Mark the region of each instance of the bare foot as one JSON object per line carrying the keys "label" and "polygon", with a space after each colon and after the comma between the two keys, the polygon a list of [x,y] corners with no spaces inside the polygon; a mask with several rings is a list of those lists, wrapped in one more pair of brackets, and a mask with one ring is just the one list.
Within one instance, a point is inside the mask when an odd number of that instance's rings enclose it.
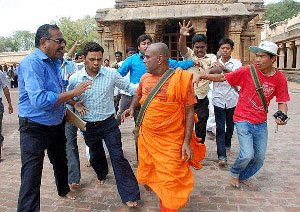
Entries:
{"label": "bare foot", "polygon": [[73,200],[75,200],[77,196],[74,192],[70,191],[71,192],[67,193],[65,197],[68,199]]}
{"label": "bare foot", "polygon": [[125,203],[127,204],[126,205],[131,208],[133,207],[137,207],[138,203],[135,201],[136,202],[129,201]]}
{"label": "bare foot", "polygon": [[238,188],[240,187],[239,179],[237,178],[231,177],[230,182],[230,183],[233,187]]}
{"label": "bare foot", "polygon": [[103,185],[105,181],[106,180],[97,180],[97,181],[99,185]]}
{"label": "bare foot", "polygon": [[253,185],[250,181],[246,180],[241,182],[242,183],[250,188],[254,186]]}
{"label": "bare foot", "polygon": [[227,156],[231,156],[232,154],[232,152],[229,148],[227,151],[226,149],[226,154]]}
{"label": "bare foot", "polygon": [[80,188],[82,185],[79,183],[71,183],[70,186],[72,188]]}

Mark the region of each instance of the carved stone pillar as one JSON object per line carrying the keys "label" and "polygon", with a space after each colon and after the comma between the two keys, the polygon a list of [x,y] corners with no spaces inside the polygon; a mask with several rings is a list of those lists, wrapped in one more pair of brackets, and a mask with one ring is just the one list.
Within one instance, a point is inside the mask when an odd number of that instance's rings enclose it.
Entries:
{"label": "carved stone pillar", "polygon": [[300,40],[296,40],[295,43],[296,49],[297,47],[296,54],[296,68],[299,69],[300,69]]}
{"label": "carved stone pillar", "polygon": [[114,51],[121,51],[125,56],[125,35],[124,33],[125,27],[124,23],[113,23],[109,26],[108,26],[113,36],[114,44]]}
{"label": "carved stone pillar", "polygon": [[287,53],[287,68],[291,69],[293,64],[293,50],[294,46],[293,42],[288,42],[286,43]]}
{"label": "carved stone pillar", "polygon": [[155,21],[144,21],[145,27],[145,34],[147,34],[151,36],[154,42],[155,42],[156,38],[157,25]]}
{"label": "carved stone pillar", "polygon": [[202,34],[206,35],[207,31],[207,19],[203,19],[195,18],[193,19],[191,19],[192,25],[194,26],[194,30],[195,34]]}
{"label": "carved stone pillar", "polygon": [[281,43],[279,45],[279,68],[282,69],[284,68],[285,52],[285,44]]}
{"label": "carved stone pillar", "polygon": [[234,19],[236,18],[232,19],[231,20],[229,28],[229,38],[233,40],[235,44],[234,51],[233,49],[232,56],[237,59],[241,59],[242,55],[241,54],[241,35],[243,28],[244,20],[240,19]]}

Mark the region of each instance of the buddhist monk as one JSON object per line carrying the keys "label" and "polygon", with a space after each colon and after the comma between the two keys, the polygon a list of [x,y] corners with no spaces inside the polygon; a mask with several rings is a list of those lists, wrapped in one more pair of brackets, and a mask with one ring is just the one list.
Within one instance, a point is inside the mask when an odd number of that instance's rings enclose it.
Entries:
{"label": "buddhist monk", "polygon": [[[139,129],[138,148],[139,163],[137,173],[137,178],[139,182],[152,189],[159,197],[161,201],[161,212],[174,212],[185,206],[193,189],[194,183],[194,179],[193,174],[190,168],[190,164],[197,168],[201,168],[200,159],[204,159],[205,145],[197,142],[193,129],[194,123],[194,110],[193,106],[196,102],[192,81],[193,74],[178,68],[164,84],[154,97],[146,110]],[[168,65],[169,50],[166,44],[162,43],[156,43],[150,45],[146,51],[144,61],[147,68],[147,73],[143,75],[140,81],[138,89],[129,109],[122,114],[122,122],[128,116],[132,117],[136,107],[143,104],[148,94],[164,74],[170,69]],[[198,149],[193,153],[194,149]]]}

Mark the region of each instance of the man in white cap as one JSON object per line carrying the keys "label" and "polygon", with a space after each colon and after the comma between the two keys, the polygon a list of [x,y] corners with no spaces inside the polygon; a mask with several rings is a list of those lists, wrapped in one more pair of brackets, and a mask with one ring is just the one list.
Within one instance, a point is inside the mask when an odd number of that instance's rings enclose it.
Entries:
{"label": "man in white cap", "polygon": [[[287,118],[287,102],[290,100],[288,92],[287,82],[284,74],[273,67],[273,63],[276,61],[278,46],[274,43],[268,41],[264,41],[257,47],[251,46],[249,50],[255,54],[255,64],[252,65],[253,73],[250,66],[244,66],[234,72],[217,74],[208,74],[199,76],[197,80],[204,79],[219,82],[227,81],[232,86],[240,86],[241,88],[237,105],[234,114],[234,120],[237,131],[238,138],[240,146],[240,152],[234,164],[231,169],[231,178],[230,182],[232,186],[239,187],[241,182],[250,187],[252,183],[248,181],[262,166],[264,161],[267,145],[268,136],[267,121],[267,109],[272,98],[276,95],[276,101],[278,104],[278,110],[275,121],[278,125],[282,125],[286,124]],[[259,95],[252,75],[256,72],[258,77],[263,95]]]}

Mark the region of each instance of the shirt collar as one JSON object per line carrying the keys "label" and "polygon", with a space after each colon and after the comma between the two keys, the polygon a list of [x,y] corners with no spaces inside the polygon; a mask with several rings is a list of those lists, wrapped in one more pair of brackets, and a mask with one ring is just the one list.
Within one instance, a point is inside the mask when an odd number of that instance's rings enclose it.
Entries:
{"label": "shirt collar", "polygon": [[193,55],[191,56],[197,57],[198,59],[202,59],[209,58],[209,55],[208,57],[207,53],[202,57],[200,58],[198,58],[198,57],[195,53],[194,50],[192,50],[193,54],[192,52]]}
{"label": "shirt collar", "polygon": [[[100,74],[104,74],[105,70],[103,70],[107,68],[103,66],[101,66],[95,78],[97,78]],[[88,78],[92,76],[89,76],[86,70],[86,68],[84,68],[82,76],[83,74],[83,76]]]}
{"label": "shirt collar", "polygon": [[38,48],[37,47],[34,53],[42,60],[47,60],[49,58],[50,59],[47,55]]}
{"label": "shirt collar", "polygon": [[138,54],[141,59],[144,59],[145,56],[140,52]]}
{"label": "shirt collar", "polygon": [[224,63],[222,60],[222,55],[221,58],[219,60],[224,66],[225,65],[229,63],[234,63],[232,56],[230,58],[224,65]]}

